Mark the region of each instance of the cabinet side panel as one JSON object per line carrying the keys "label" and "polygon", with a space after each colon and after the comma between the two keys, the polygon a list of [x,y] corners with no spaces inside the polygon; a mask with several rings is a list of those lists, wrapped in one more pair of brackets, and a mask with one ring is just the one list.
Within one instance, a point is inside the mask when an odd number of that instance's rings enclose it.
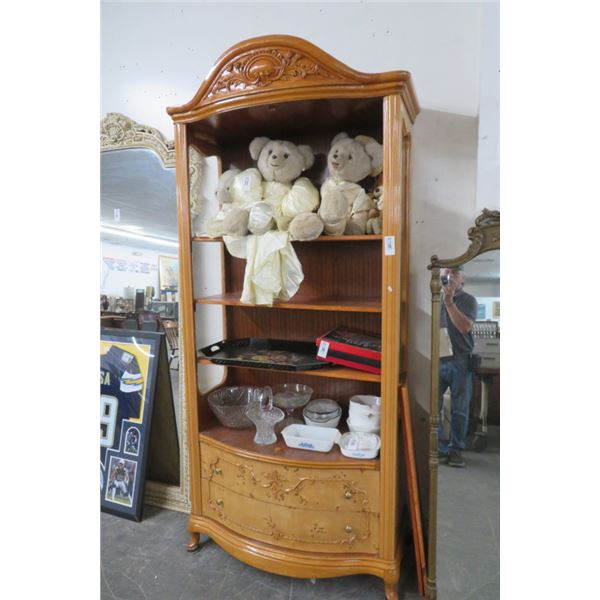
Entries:
{"label": "cabinet side panel", "polygon": [[382,404],[381,427],[381,505],[380,509],[381,527],[380,557],[391,560],[396,556],[397,536],[397,450],[398,416],[399,346],[401,271],[403,256],[402,226],[404,202],[402,180],[403,157],[401,112],[402,104],[400,95],[392,95],[384,98],[384,188],[385,206],[382,220],[384,240],[390,240],[382,258],[382,375],[381,388]]}
{"label": "cabinet side panel", "polygon": [[408,321],[410,269],[410,233],[411,211],[411,124],[404,109],[403,112],[403,127],[402,142],[403,152],[402,156],[403,166],[402,180],[403,212],[401,229],[403,242],[402,249],[402,273],[400,319],[400,376],[404,382],[408,368]]}
{"label": "cabinet side panel", "polygon": [[201,506],[201,492],[198,479],[195,475],[200,469],[199,445],[197,441],[198,429],[198,417],[194,323],[191,246],[191,222],[188,179],[188,144],[186,126],[181,124],[175,124],[175,135],[178,225],[179,244],[180,284],[180,315],[182,326],[181,362],[183,366],[187,404],[190,471],[191,475],[190,490],[192,513],[200,514]]}

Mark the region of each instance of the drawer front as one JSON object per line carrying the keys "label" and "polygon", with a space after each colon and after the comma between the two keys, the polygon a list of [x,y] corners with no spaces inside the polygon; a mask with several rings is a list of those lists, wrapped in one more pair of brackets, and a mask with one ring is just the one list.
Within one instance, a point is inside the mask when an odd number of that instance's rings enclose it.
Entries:
{"label": "drawer front", "polygon": [[476,339],[475,341],[474,352],[480,354],[478,353],[489,354],[500,354],[500,339],[487,339],[483,339]]}
{"label": "drawer front", "polygon": [[301,468],[246,459],[214,447],[209,444],[201,443],[201,475],[203,480],[216,483],[240,495],[260,501],[296,508],[326,511],[359,512],[379,512],[379,472],[370,470]]}
{"label": "drawer front", "polygon": [[480,354],[480,368],[500,368],[500,354]]}
{"label": "drawer front", "polygon": [[239,494],[216,483],[202,479],[202,498],[203,514],[236,532],[247,537],[285,548],[307,551],[341,553],[365,553],[374,554],[378,552],[378,515],[367,512],[347,512],[335,511],[331,512],[292,507],[265,502]]}

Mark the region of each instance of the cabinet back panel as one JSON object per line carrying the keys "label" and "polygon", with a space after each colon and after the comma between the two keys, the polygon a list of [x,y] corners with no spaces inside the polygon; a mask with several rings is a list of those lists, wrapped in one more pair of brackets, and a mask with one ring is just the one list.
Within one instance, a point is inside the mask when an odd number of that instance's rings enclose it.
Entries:
{"label": "cabinet back panel", "polygon": [[[380,386],[378,383],[317,377],[312,377],[306,372],[297,375],[293,373],[283,373],[275,370],[269,371],[246,369],[230,369],[227,380],[227,385],[246,385],[263,387],[286,383],[304,383],[313,389],[312,399],[321,398],[330,398],[338,402],[344,409],[342,418],[344,422],[347,415],[347,408],[350,397],[358,394],[379,395]],[[297,410],[300,419],[302,410]]]}
{"label": "cabinet back panel", "polygon": [[[381,269],[381,240],[360,242],[299,242],[292,244],[302,266],[305,277],[296,296],[312,298],[339,297],[380,298],[382,274]],[[242,292],[246,261],[233,257],[225,252],[226,292]]]}
{"label": "cabinet back panel", "polygon": [[345,326],[375,335],[381,335],[381,315],[370,313],[357,313],[326,311],[298,310],[290,310],[271,308],[227,307],[227,339],[234,339],[254,337],[314,342],[316,338],[336,327]]}
{"label": "cabinet back panel", "polygon": [[[274,139],[290,140],[297,144],[309,143],[315,151],[322,150],[315,138],[323,139],[328,150],[332,138],[342,130],[353,136],[360,134],[370,135],[381,142],[383,127],[383,103],[381,97],[368,99],[332,99],[292,101],[279,104],[268,104],[233,110],[212,115],[192,125],[191,130],[192,135],[198,133],[202,139],[210,139],[221,149],[224,168],[229,168],[229,164],[237,151],[242,149],[249,158],[248,147],[251,140],[257,136],[265,136]],[[252,162],[239,164],[235,163],[240,168],[254,166]]]}

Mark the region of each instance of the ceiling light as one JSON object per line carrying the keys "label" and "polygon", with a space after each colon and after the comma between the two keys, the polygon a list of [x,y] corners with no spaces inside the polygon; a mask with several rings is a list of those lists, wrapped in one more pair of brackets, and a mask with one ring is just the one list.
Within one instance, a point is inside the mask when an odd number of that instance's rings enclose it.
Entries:
{"label": "ceiling light", "polygon": [[126,229],[124,230],[135,232],[140,231],[144,229],[142,226],[128,225],[123,225],[118,228],[119,229]]}
{"label": "ceiling light", "polygon": [[173,247],[178,247],[179,245],[176,240],[162,238],[140,234],[123,230],[119,228],[114,228],[101,225],[100,229],[101,233],[105,233],[130,239]]}

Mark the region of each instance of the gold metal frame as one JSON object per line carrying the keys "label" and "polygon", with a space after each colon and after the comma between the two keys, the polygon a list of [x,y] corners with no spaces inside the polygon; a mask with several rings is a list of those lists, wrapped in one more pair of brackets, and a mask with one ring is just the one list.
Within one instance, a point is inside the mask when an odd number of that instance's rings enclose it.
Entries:
{"label": "gold metal frame", "polygon": [[438,407],[439,381],[439,336],[441,291],[440,272],[441,268],[455,268],[464,264],[480,254],[500,248],[500,211],[484,209],[481,214],[475,221],[475,226],[470,228],[466,234],[471,242],[465,253],[453,259],[438,259],[437,255],[431,256],[431,264],[427,267],[431,272],[430,290],[432,295],[431,320],[431,355],[430,400],[429,469],[429,501],[428,512],[429,518],[427,572],[427,600],[437,600],[437,576],[436,571],[437,549],[437,513],[438,439],[439,414]]}
{"label": "gold metal frame", "polygon": [[[106,117],[101,121],[100,134],[101,152],[135,148],[143,148],[152,150],[159,156],[165,168],[175,168],[175,149],[173,141],[167,141],[160,131],[146,125],[142,125],[119,113],[107,113]],[[144,503],[186,513],[190,513],[188,458],[188,440],[187,407],[184,380],[185,375],[183,363],[179,371],[179,422],[178,435],[180,442],[180,485],[176,486],[154,481],[146,481]],[[179,335],[181,340],[181,318],[179,324]]]}

